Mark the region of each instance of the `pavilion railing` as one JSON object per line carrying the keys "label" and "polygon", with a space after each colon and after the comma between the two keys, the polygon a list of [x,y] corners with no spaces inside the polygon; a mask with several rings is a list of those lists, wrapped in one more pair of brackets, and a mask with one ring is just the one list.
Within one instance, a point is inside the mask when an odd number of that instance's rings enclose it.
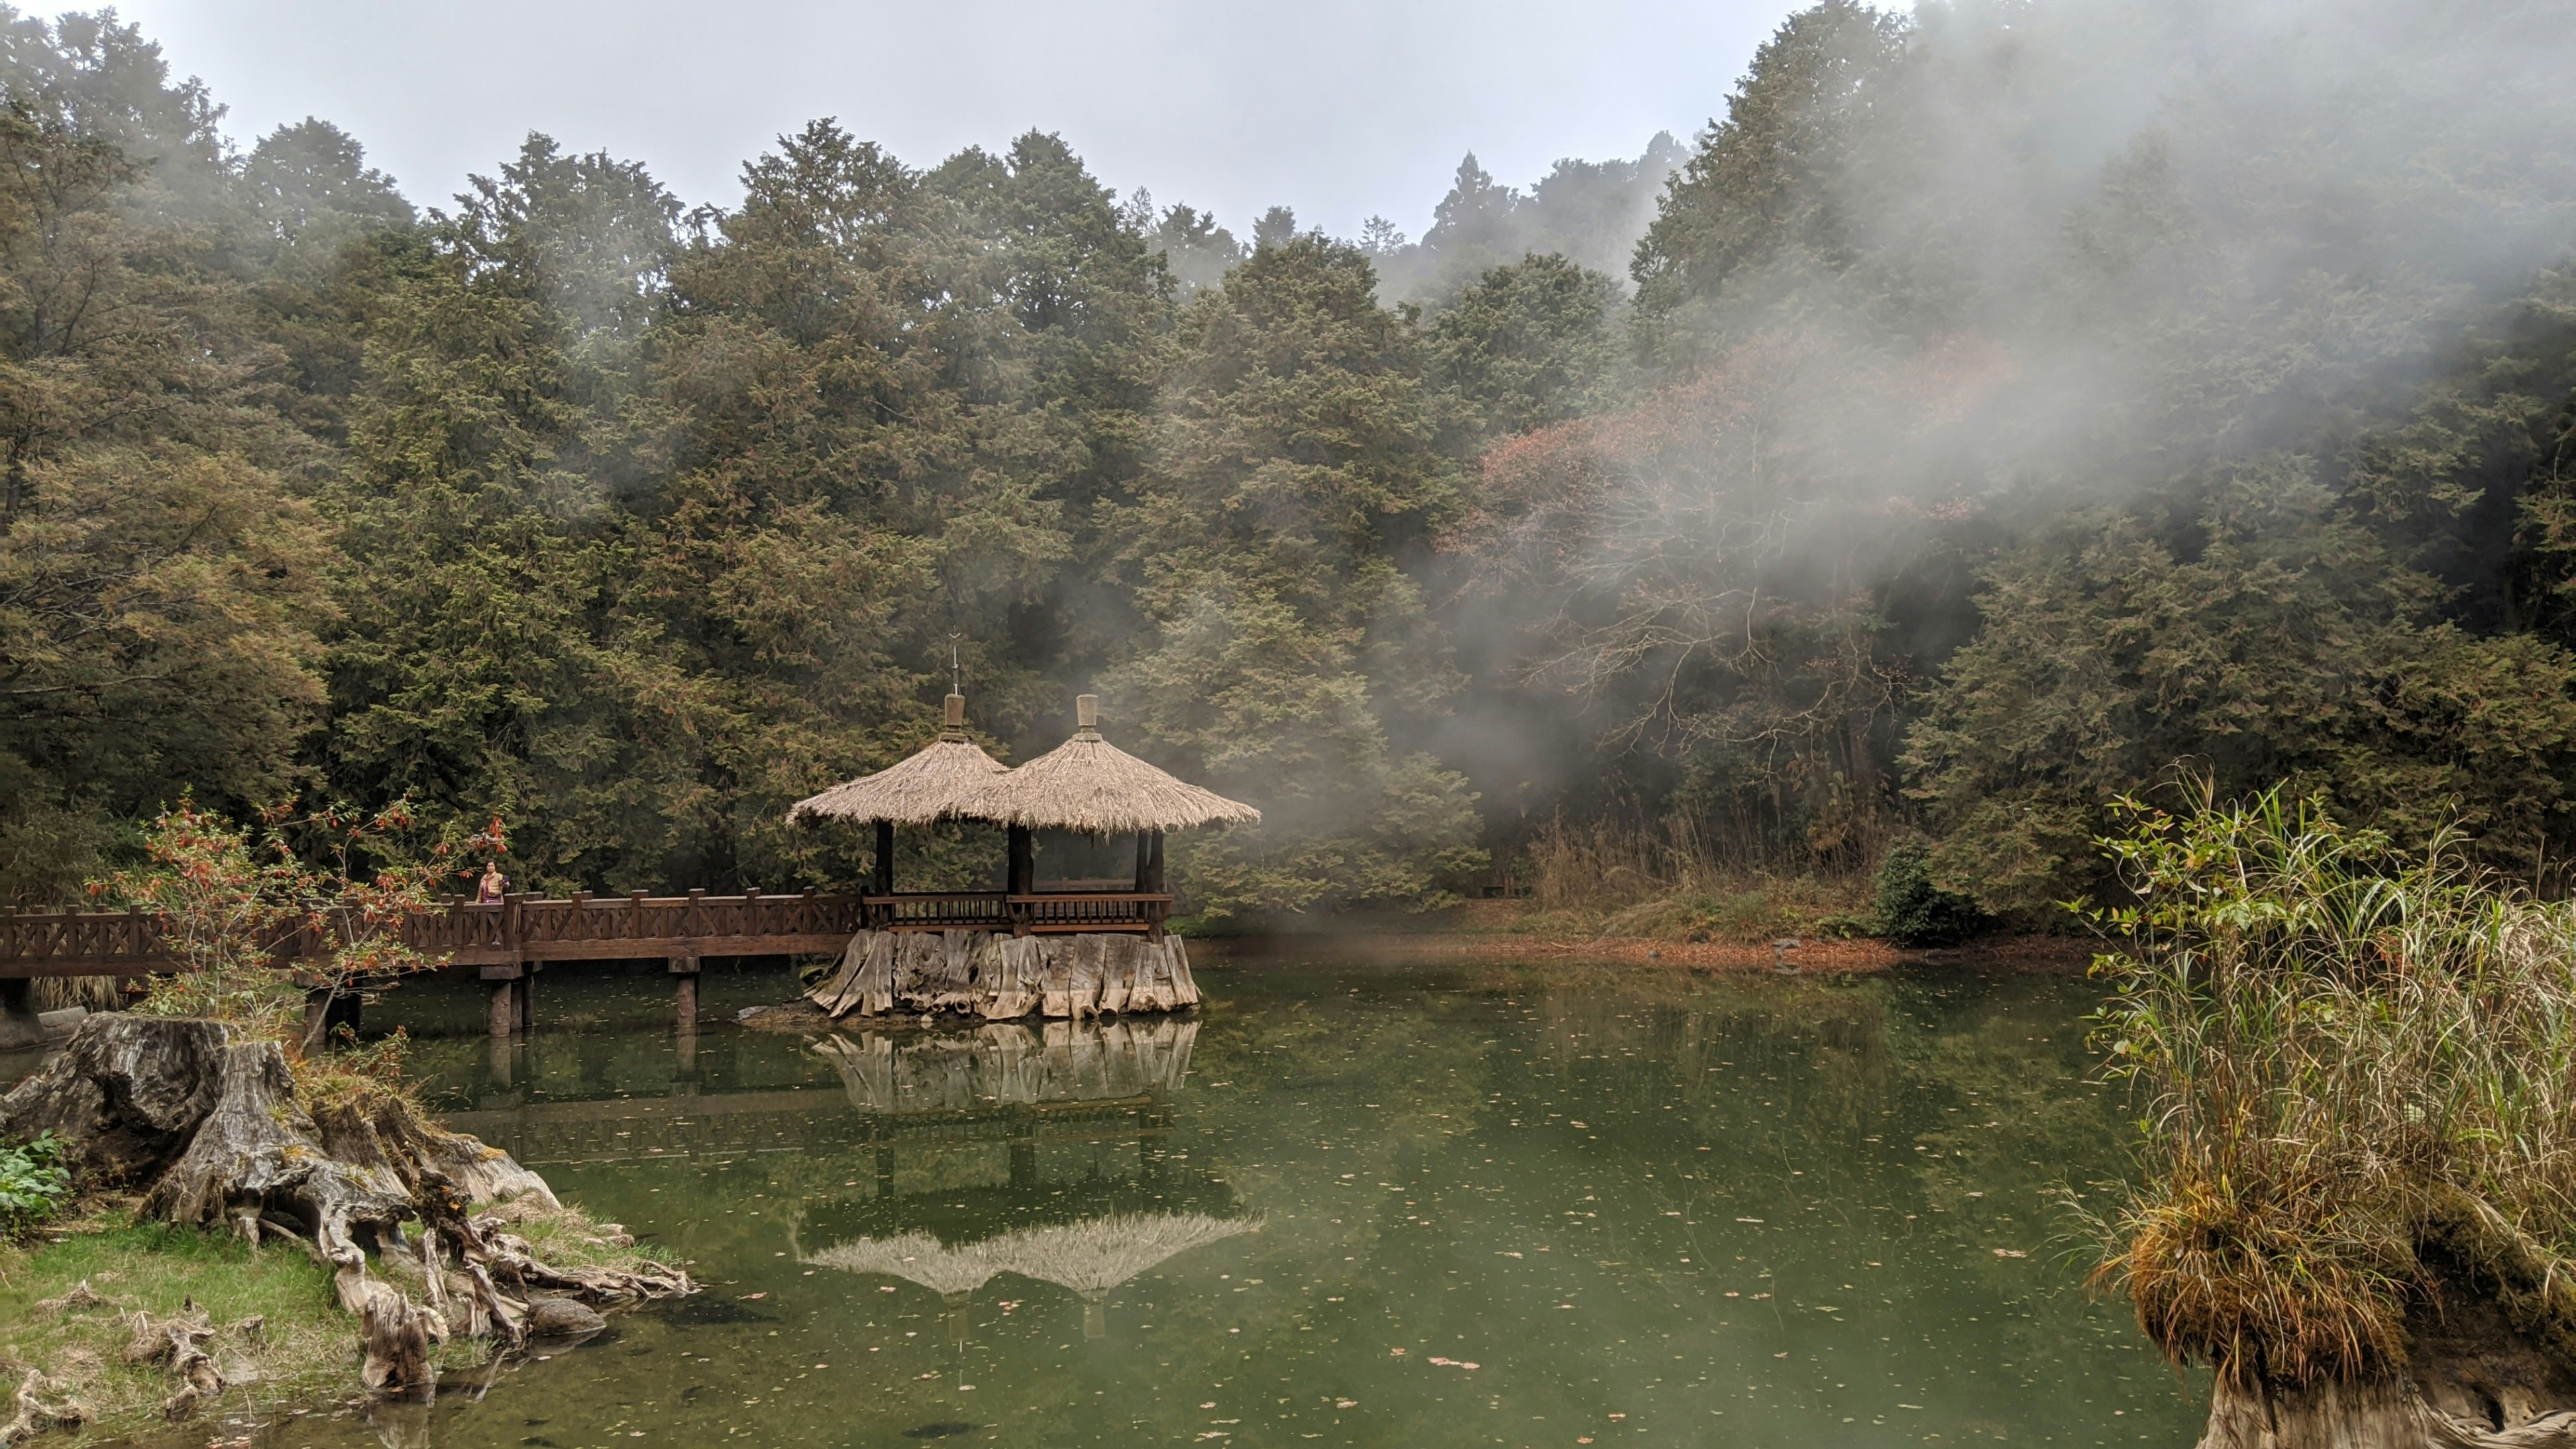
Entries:
{"label": "pavilion railing", "polygon": [[1021,894],[989,891],[876,894],[864,898],[868,925],[879,930],[922,930],[965,929],[1041,933],[1156,930],[1169,918],[1173,898],[1170,894],[1132,891],[1045,891]]}
{"label": "pavilion railing", "polygon": [[1034,932],[1068,932],[1142,930],[1158,929],[1169,915],[1172,898],[1169,894],[1129,892],[1038,893],[1011,897],[1015,925]]}
{"label": "pavilion railing", "polygon": [[1008,930],[1011,924],[1007,893],[996,891],[969,891],[961,892],[917,892],[867,896],[865,904],[869,927],[881,930],[934,930],[947,929]]}

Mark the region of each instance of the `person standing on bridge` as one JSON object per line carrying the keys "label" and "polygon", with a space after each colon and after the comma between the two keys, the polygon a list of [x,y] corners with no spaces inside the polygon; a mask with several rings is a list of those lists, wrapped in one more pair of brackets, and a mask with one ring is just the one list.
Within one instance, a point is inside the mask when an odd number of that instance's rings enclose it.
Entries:
{"label": "person standing on bridge", "polygon": [[507,881],[496,861],[490,861],[480,880],[476,899],[478,904],[502,904],[506,890]]}

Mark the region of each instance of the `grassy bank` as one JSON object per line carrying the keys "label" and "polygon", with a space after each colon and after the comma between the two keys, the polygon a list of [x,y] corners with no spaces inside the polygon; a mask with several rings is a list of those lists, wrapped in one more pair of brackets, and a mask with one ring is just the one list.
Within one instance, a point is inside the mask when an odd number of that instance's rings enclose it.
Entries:
{"label": "grassy bank", "polygon": [[1655,890],[1627,891],[1567,899],[1564,893],[1506,901],[1475,901],[1447,916],[1454,929],[1477,934],[1547,938],[1604,938],[1672,943],[1762,944],[1782,938],[1842,940],[1878,935],[1869,879],[1804,875],[1777,876],[1748,873],[1731,878],[1712,878]]}
{"label": "grassy bank", "polygon": [[[269,1416],[304,1405],[347,1398],[357,1391],[360,1354],[356,1322],[337,1303],[329,1273],[295,1241],[272,1240],[256,1249],[231,1234],[136,1220],[130,1200],[98,1200],[0,1250],[0,1375],[12,1389],[34,1368],[46,1374],[49,1399],[69,1394],[93,1417],[80,1435],[126,1434],[160,1421],[159,1406],[177,1385],[159,1365],[129,1360],[135,1312],[161,1320],[194,1319],[217,1331],[207,1349],[227,1383],[220,1401],[197,1410],[200,1421]],[[574,1211],[514,1203],[498,1209],[546,1260],[562,1265],[622,1267],[639,1260],[621,1234]],[[437,1352],[442,1377],[487,1363],[491,1345],[457,1336]],[[417,1288],[417,1265],[398,1257],[374,1266],[396,1284]]]}
{"label": "grassy bank", "polygon": [[1879,937],[1904,948],[1952,944],[1996,925],[1932,878],[1922,849],[1901,840],[1876,849],[1848,869],[1781,870],[1730,862],[1681,820],[1653,828],[1607,821],[1579,827],[1553,821],[1534,834],[1516,854],[1511,878],[1525,893],[1510,901],[1478,901],[1455,913],[1455,929],[1497,935],[1750,946],[1787,938],[1838,942]]}
{"label": "grassy bank", "polygon": [[2576,966],[2576,904],[2542,900],[2473,866],[2458,840],[2412,854],[2279,793],[2180,815],[2140,809],[2113,854],[2139,906],[2101,914],[2124,948],[2100,962],[2117,995],[2102,1019],[2112,1063],[2141,1089],[2143,1184],[2104,1230],[2103,1280],[2131,1296],[2147,1333],[2178,1361],[2213,1364],[2224,1384],[2268,1393],[2439,1374],[2423,1336],[2438,1325],[2490,1320],[2500,1325],[2480,1355],[2523,1344],[2576,1345]]}

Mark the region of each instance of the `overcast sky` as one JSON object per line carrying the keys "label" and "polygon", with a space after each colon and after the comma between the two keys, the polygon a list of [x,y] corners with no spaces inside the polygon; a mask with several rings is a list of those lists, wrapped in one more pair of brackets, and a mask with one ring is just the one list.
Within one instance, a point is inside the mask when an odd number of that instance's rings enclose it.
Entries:
{"label": "overcast sky", "polygon": [[533,128],[572,148],[640,160],[686,201],[734,201],[739,164],[806,120],[826,114],[920,166],[973,143],[997,148],[1031,127],[1060,132],[1106,183],[1208,208],[1240,231],[1267,205],[1289,203],[1304,222],[1349,236],[1374,212],[1419,236],[1462,153],[1472,149],[1500,180],[1526,185],[1558,158],[1636,155],[1659,128],[1686,139],[1715,115],[1757,46],[1790,10],[1785,0],[1550,0],[1289,0],[1181,5],[1150,0],[738,0],[729,4],[642,0],[123,0],[115,8],[162,44],[175,72],[205,80],[240,142],[310,113],[350,130],[417,203],[444,205],[469,171],[489,172]]}

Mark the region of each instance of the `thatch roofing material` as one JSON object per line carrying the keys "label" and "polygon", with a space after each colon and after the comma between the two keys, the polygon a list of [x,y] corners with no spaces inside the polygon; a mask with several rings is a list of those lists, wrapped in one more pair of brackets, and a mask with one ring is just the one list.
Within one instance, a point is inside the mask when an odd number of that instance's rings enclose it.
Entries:
{"label": "thatch roofing material", "polygon": [[915,1232],[883,1240],[860,1239],[828,1247],[801,1261],[850,1272],[904,1277],[944,1296],[976,1290],[1007,1265],[978,1246],[951,1251],[929,1234]]}
{"label": "thatch roofing material", "polygon": [[1195,1212],[1112,1215],[1063,1225],[1018,1229],[994,1241],[989,1248],[1014,1272],[1065,1287],[1092,1301],[1179,1253],[1259,1228],[1258,1220],[1226,1220]]}
{"label": "thatch roofing material", "polygon": [[951,1249],[924,1233],[911,1233],[883,1240],[860,1239],[828,1247],[800,1261],[852,1272],[900,1276],[944,1295],[972,1291],[1003,1270],[1058,1284],[1091,1301],[1182,1252],[1259,1228],[1259,1219],[1220,1219],[1198,1213],[1116,1214],[1069,1224],[1016,1229],[986,1241]]}
{"label": "thatch roofing material", "polygon": [[1095,730],[1083,729],[1063,745],[987,783],[966,802],[964,814],[1010,825],[1103,834],[1182,829],[1219,823],[1258,823],[1260,811],[1183,781],[1108,744]]}
{"label": "thatch roofing material", "polygon": [[880,821],[910,826],[975,814],[961,807],[984,786],[1008,770],[959,733],[944,734],[938,741],[887,769],[837,785],[793,805],[787,814],[790,823],[817,816],[866,823]]}

